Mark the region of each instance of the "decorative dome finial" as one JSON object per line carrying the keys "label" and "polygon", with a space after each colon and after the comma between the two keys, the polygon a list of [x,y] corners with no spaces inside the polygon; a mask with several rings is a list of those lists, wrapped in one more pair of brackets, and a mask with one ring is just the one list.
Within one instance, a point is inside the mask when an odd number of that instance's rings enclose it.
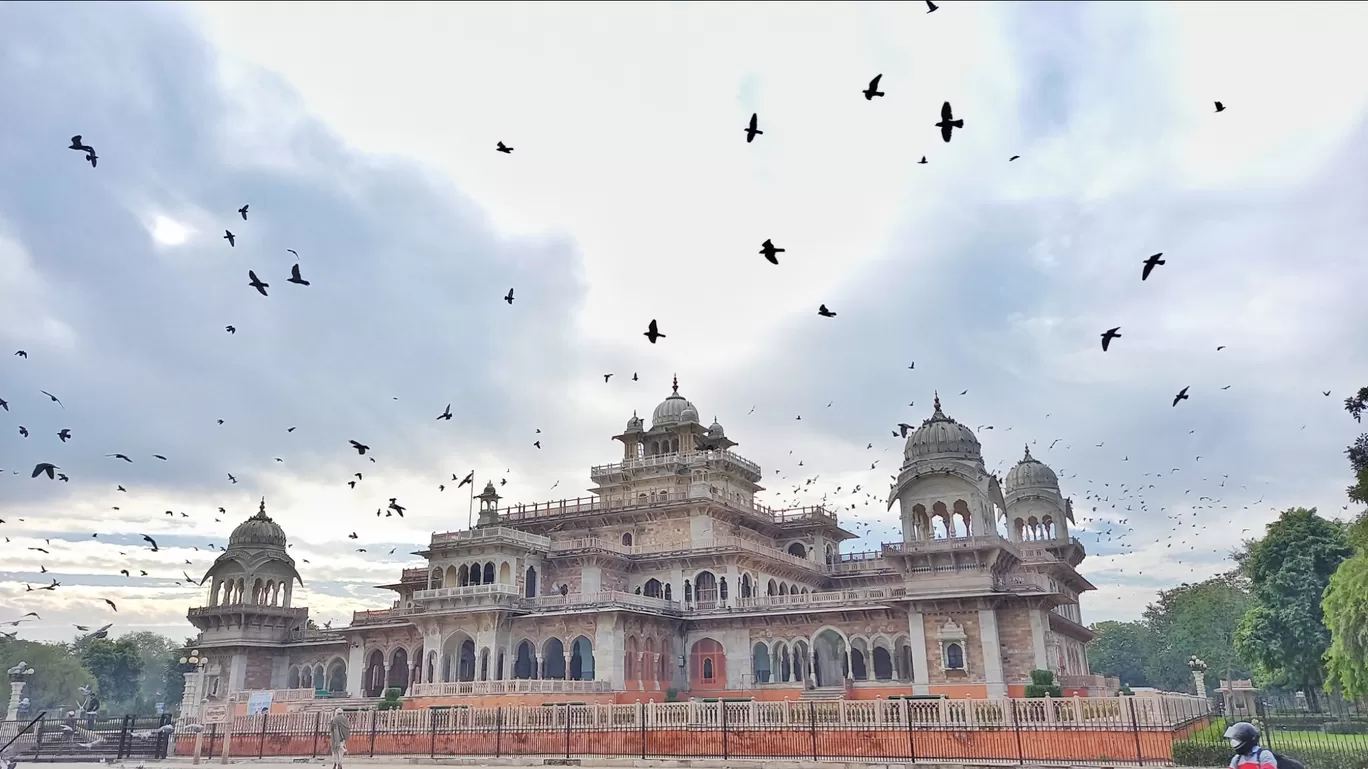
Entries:
{"label": "decorative dome finial", "polygon": [[934,400],[934,412],[940,412],[942,408],[938,393],[936,390]]}
{"label": "decorative dome finial", "polygon": [[673,394],[678,395],[678,383],[677,374],[673,377],[672,390]]}
{"label": "decorative dome finial", "polygon": [[268,518],[267,517],[265,509],[265,506],[264,495],[261,499],[258,511],[255,517],[262,519]]}
{"label": "decorative dome finial", "polygon": [[1025,444],[1025,453],[1023,461],[1030,460],[1032,459],[1031,453],[1029,449],[1029,444]]}

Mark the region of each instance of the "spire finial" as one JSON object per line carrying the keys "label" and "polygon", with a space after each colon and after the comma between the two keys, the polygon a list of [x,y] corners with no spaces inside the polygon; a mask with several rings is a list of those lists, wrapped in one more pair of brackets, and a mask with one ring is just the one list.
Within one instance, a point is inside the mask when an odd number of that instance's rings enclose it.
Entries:
{"label": "spire finial", "polygon": [[264,496],[261,499],[258,512],[257,513],[257,517],[262,518],[266,517],[265,505]]}
{"label": "spire finial", "polygon": [[1032,459],[1031,453],[1029,449],[1029,444],[1025,444],[1025,451],[1024,460],[1028,460]]}
{"label": "spire finial", "polygon": [[941,405],[938,393],[936,390],[934,400],[934,409],[937,413],[941,411]]}
{"label": "spire finial", "polygon": [[673,379],[672,387],[672,391],[674,395],[678,395],[678,384],[677,373]]}

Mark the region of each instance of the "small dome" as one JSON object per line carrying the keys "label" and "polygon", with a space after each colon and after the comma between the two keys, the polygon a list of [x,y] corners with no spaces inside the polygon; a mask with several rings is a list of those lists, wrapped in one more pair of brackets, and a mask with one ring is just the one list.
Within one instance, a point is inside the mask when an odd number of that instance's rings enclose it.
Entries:
{"label": "small dome", "polygon": [[1007,473],[1004,484],[1004,489],[1006,493],[1032,488],[1053,490],[1059,492],[1059,485],[1057,475],[1052,469],[1032,456],[1027,445],[1023,459]]}
{"label": "small dome", "polygon": [[633,416],[628,421],[624,432],[639,432],[643,430],[643,420],[634,412]]}
{"label": "small dome", "polygon": [[283,549],[287,546],[287,538],[282,528],[266,515],[263,498],[257,513],[236,527],[230,535],[229,548],[238,547],[273,547]]}
{"label": "small dome", "polygon": [[684,422],[698,422],[698,412],[692,403],[678,393],[678,383],[676,377],[673,383],[672,394],[655,408],[652,418],[652,428],[675,425]]}
{"label": "small dome", "polygon": [[707,434],[709,438],[726,438],[723,426],[719,423],[715,417],[713,422],[707,430]]}
{"label": "small dome", "polygon": [[906,461],[929,458],[961,458],[982,461],[981,446],[971,429],[946,416],[943,411],[937,394],[935,401],[933,415],[908,436],[904,454]]}

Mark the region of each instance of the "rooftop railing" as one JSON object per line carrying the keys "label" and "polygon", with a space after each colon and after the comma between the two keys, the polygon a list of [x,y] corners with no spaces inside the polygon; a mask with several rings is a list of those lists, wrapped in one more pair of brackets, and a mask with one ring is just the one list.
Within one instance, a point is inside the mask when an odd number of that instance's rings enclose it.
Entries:
{"label": "rooftop railing", "polygon": [[617,463],[595,466],[591,467],[591,478],[631,470],[696,464],[701,465],[710,462],[724,461],[733,463],[756,475],[762,475],[761,468],[755,463],[734,452],[726,450],[712,450],[669,453],[627,460]]}

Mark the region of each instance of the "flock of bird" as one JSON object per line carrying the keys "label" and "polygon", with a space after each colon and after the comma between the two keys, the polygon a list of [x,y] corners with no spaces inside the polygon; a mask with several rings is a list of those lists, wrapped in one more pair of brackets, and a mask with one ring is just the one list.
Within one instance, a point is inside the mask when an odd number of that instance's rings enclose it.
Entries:
{"label": "flock of bird", "polygon": [[[1146,499],[1145,493],[1156,488],[1156,481],[1193,468],[1173,467],[1162,471],[1154,469],[1141,473],[1140,480],[1116,484],[1087,481],[1083,499],[1092,510],[1079,519],[1080,534],[1111,554],[1122,555],[1135,552],[1134,528],[1128,525],[1133,518],[1162,511],[1172,523],[1169,536],[1146,544],[1163,545],[1166,550],[1176,547],[1191,554],[1189,563],[1196,561],[1197,550],[1207,551],[1202,534],[1212,526],[1227,525],[1239,519],[1228,503],[1222,503],[1229,475],[1221,472],[1219,485],[1213,486],[1216,474],[1197,473],[1201,481],[1194,479],[1183,497],[1194,500],[1183,513],[1157,509]],[[897,522],[890,521],[884,511],[885,499],[878,494],[865,489],[862,483],[841,483],[822,492],[821,474],[808,474],[803,458],[794,458],[791,450],[782,467],[772,468],[776,479],[792,486],[786,487],[787,502],[795,506],[820,495],[821,502],[842,511],[844,519],[862,539],[877,541],[881,534],[893,535]],[[966,130],[966,119],[956,115],[951,103],[947,101],[941,105],[937,121],[927,124],[938,129],[943,142],[951,143],[956,131]],[[41,457],[25,470],[32,479],[44,478],[51,481],[70,482],[72,476],[50,457]],[[185,567],[196,568],[191,559],[182,557],[178,576],[155,575],[187,587],[198,587],[200,582],[189,574]],[[787,251],[767,238],[761,243],[758,253],[771,265],[780,266],[780,255]],[[1141,260],[1140,281],[1149,281],[1157,267],[1167,264],[1161,252]],[[743,129],[746,143],[753,143],[765,134],[758,114],[753,112]],[[374,511],[377,517],[404,516],[407,508],[394,496]],[[872,78],[860,92],[868,102],[886,96],[880,74]],[[97,153],[79,134],[71,138],[70,149],[84,152],[92,168],[97,168]],[[303,288],[312,284],[301,276],[298,251],[286,249],[295,259],[286,282]],[[1101,332],[1102,353],[1110,352],[1122,335],[1122,326],[1118,325]],[[247,286],[266,298],[271,284],[260,279],[254,269],[247,269]],[[453,472],[450,480],[457,490],[468,487],[473,495],[475,488],[474,470],[462,474]],[[643,334],[652,345],[668,338],[656,319],[650,319]],[[356,438],[345,444],[358,457],[377,462],[370,446]],[[52,433],[61,445],[80,441],[80,432],[64,426]],[[33,406],[65,410],[65,404],[51,392],[39,390],[48,402]],[[1226,524],[1198,518],[1198,511],[1228,511]],[[131,464],[138,460],[124,451],[100,452],[111,461]],[[53,577],[50,584],[26,587],[26,592],[53,591],[62,585]],[[48,437],[36,435],[24,424],[17,424],[17,434],[23,439],[38,439]],[[148,553],[158,553],[160,549],[154,537],[143,534],[142,541]],[[364,472],[356,471],[344,483],[353,490],[365,479]],[[21,618],[5,623],[15,627],[40,618],[37,612],[30,612]],[[914,425],[900,423],[891,432],[894,437],[905,438]],[[229,248],[237,248],[238,235],[225,227],[223,238]],[[1172,399],[1172,407],[1189,398],[1190,386],[1183,386]],[[193,551],[211,555],[225,548],[210,542],[203,550],[194,546]],[[821,303],[816,313],[823,318],[835,318],[838,314]],[[242,222],[249,222],[250,204],[244,204],[236,211]],[[504,155],[512,155],[514,148],[499,140],[494,149]],[[1012,430],[1011,426],[979,425],[975,431]],[[515,301],[515,289],[511,287],[502,298],[511,308]],[[229,511],[219,506],[213,523],[223,523]],[[1062,481],[1075,478],[1077,474],[1069,475],[1067,468],[1055,467]],[[452,419],[450,403],[435,418],[448,421]],[[25,361],[31,359],[28,350],[17,350],[13,356]],[[0,396],[0,412],[10,413],[10,403]],[[224,471],[227,484],[236,484],[239,479],[231,472]],[[50,553],[45,547],[34,545],[26,549],[44,555]],[[104,602],[111,612],[119,609],[114,601],[104,597]],[[230,336],[237,333],[237,326],[230,323],[223,328]],[[149,458],[161,462],[170,462],[166,455],[152,454]],[[103,638],[111,626],[107,624],[94,633]],[[877,458],[870,461],[869,470],[875,470],[883,459]],[[126,486],[118,483],[115,494],[128,494]],[[118,571],[124,578],[133,579],[132,569]],[[145,569],[137,569],[138,577],[154,577]],[[498,483],[507,485],[510,467]],[[928,14],[939,7],[927,0]],[[1225,111],[1225,105],[1216,101],[1216,112]],[[437,484],[438,491],[446,491],[447,481]],[[1063,439],[1055,439],[1047,447],[1052,450]],[[540,450],[542,440],[539,436],[532,445]],[[352,540],[360,539],[354,530],[347,537]],[[876,446],[871,440],[865,450],[874,451]],[[614,374],[606,373],[603,380],[607,383]],[[176,517],[175,511],[167,510],[164,515]],[[90,628],[82,625],[76,628],[86,633]],[[290,425],[285,431],[292,434],[296,428]],[[1199,455],[1193,462],[1194,467],[1203,459]],[[640,381],[635,371],[630,380]],[[1013,155],[1007,160],[1016,161],[1020,156]],[[1093,447],[1101,450],[1105,444],[1099,443]],[[101,535],[96,531],[90,537],[97,539]],[[359,552],[366,553],[368,548],[355,548]],[[1128,454],[1118,461],[1129,462]],[[187,513],[181,512],[178,517],[189,518]],[[929,162],[924,155],[918,163]],[[275,462],[283,462],[282,457],[274,457]],[[216,424],[223,425],[224,419],[218,419]],[[40,574],[49,571],[43,565]],[[1064,450],[1070,450],[1073,446],[1066,444]],[[129,555],[125,549],[120,556]],[[5,633],[12,638],[15,632]],[[915,362],[907,368],[915,369]]]}

